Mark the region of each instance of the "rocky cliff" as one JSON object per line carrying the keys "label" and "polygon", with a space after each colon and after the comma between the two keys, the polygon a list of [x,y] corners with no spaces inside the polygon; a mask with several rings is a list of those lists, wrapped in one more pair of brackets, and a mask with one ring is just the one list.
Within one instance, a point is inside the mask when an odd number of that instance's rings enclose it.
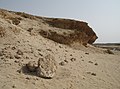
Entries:
{"label": "rocky cliff", "polygon": [[68,35],[70,36],[66,37],[67,38],[68,38],[69,41],[70,39],[69,43],[72,39],[72,41],[76,41],[84,43],[88,43],[91,44],[98,38],[95,33],[92,29],[92,27],[91,29],[88,25],[88,23],[80,21],[73,20],[67,19],[61,19],[53,18],[55,19],[51,18],[47,18],[49,19],[46,19],[47,23],[54,27],[65,29],[68,30],[66,29],[70,29],[74,31],[74,33]]}
{"label": "rocky cliff", "polygon": [[[95,33],[92,29],[92,28],[88,26],[88,23],[80,21],[73,20],[69,19],[53,18],[39,17],[41,16],[35,16],[20,12],[7,11],[7,10],[0,9],[0,14],[1,18],[5,20],[7,24],[8,22],[9,24],[9,25],[13,26],[13,24],[15,28],[18,27],[28,31],[31,35],[37,35],[35,34],[39,35],[38,34],[44,37],[52,40],[59,43],[64,44],[70,45],[75,43],[79,43],[85,45],[86,47],[87,43],[91,44],[98,38]],[[0,29],[1,33],[0,34],[4,35],[3,34],[3,33]]]}

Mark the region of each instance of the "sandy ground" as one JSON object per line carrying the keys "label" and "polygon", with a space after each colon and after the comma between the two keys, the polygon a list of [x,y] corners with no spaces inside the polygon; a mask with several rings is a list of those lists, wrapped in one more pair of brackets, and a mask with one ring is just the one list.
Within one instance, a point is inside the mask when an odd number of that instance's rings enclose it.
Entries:
{"label": "sandy ground", "polygon": [[[17,26],[13,24],[9,23],[4,19],[0,17],[0,26],[5,29],[6,33],[3,32],[0,38],[0,89],[14,89],[12,88],[19,89],[120,89],[120,51],[113,51],[114,54],[109,54],[105,52],[106,49],[99,48],[88,45],[88,47],[81,46],[76,44],[71,47],[70,47],[66,45],[60,44],[36,34],[35,35],[31,35],[26,29],[31,26],[38,28],[37,22],[31,20],[25,19]],[[50,54],[55,57],[56,62],[57,60],[58,68],[56,74],[52,79],[46,79],[39,77],[34,73],[28,73],[23,70],[25,64],[32,60],[37,61],[40,57],[44,57],[48,54]],[[40,27],[43,28],[48,29],[48,25],[41,24]],[[19,54],[18,55],[18,50],[19,50],[23,53]],[[61,66],[61,62],[63,63]]]}

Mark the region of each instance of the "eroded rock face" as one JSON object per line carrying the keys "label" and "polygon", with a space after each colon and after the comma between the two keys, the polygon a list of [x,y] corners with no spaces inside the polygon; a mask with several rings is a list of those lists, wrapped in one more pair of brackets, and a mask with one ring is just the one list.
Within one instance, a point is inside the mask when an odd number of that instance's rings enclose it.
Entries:
{"label": "eroded rock face", "polygon": [[41,77],[48,78],[53,78],[55,74],[57,69],[57,65],[55,60],[53,56],[49,55],[48,55],[44,58],[40,58],[38,61],[37,75]]}
{"label": "eroded rock face", "polygon": [[[8,30],[4,31],[4,29],[12,28],[11,29],[10,31],[12,31],[17,34],[20,33],[21,30],[25,30],[29,32],[30,35],[34,36],[38,35],[42,35],[44,37],[52,40],[59,43],[69,45],[76,44],[76,43],[81,45],[81,44],[85,46],[89,43],[90,44],[94,43],[97,38],[96,34],[90,26],[88,26],[88,23],[81,21],[73,20],[69,19],[53,18],[49,18],[37,16],[35,16],[28,14],[20,12],[7,11],[7,10],[0,9],[0,16],[3,20],[0,21],[6,20],[0,24],[3,25],[4,25],[3,23],[5,22],[11,26],[7,27],[6,25],[6,28],[0,28],[0,37],[4,37],[5,34],[6,36],[9,32]],[[31,23],[32,20],[35,23]],[[24,25],[25,23],[26,25],[26,26]],[[21,28],[23,29],[20,29]]]}
{"label": "eroded rock face", "polygon": [[66,32],[67,36],[58,34],[59,33],[49,32],[51,34],[47,34],[47,36],[46,35],[42,35],[45,37],[45,36],[48,38],[60,43],[69,44],[73,43],[74,42],[78,42],[82,44],[87,44],[87,43],[91,44],[98,38],[93,30],[88,25],[88,23],[80,21],[73,20],[67,19],[59,19],[55,18],[57,19],[50,18],[46,18],[44,19],[50,26],[59,28],[68,30],[69,29],[75,32],[69,34],[67,33]]}

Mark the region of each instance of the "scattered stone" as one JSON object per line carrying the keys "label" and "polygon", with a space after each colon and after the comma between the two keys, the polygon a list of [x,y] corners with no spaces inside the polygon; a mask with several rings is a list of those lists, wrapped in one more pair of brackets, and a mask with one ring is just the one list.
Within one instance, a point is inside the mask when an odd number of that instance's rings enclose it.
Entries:
{"label": "scattered stone", "polygon": [[3,57],[0,59],[4,60],[6,58]]}
{"label": "scattered stone", "polygon": [[17,55],[15,55],[14,56],[16,59],[20,59],[21,57]]}
{"label": "scattered stone", "polygon": [[72,56],[72,54],[69,55]]}
{"label": "scattered stone", "polygon": [[66,63],[63,61],[59,63],[59,65],[64,66]]}
{"label": "scattered stone", "polygon": [[37,78],[35,78],[35,80],[40,80]]}
{"label": "scattered stone", "polygon": [[85,80],[84,76],[83,79],[84,80]]}
{"label": "scattered stone", "polygon": [[72,62],[76,61],[76,58],[72,58],[70,59]]}
{"label": "scattered stone", "polygon": [[98,65],[98,63],[95,63],[95,65]]}
{"label": "scattered stone", "polygon": [[87,51],[85,54],[89,55],[89,53]]}
{"label": "scattered stone", "polygon": [[68,63],[67,59],[66,61],[65,59],[64,62]]}
{"label": "scattered stone", "polygon": [[34,29],[32,28],[30,28],[26,31],[30,32]]}
{"label": "scattered stone", "polygon": [[68,50],[65,50],[65,52],[68,52]]}
{"label": "scattered stone", "polygon": [[26,64],[27,69],[31,72],[35,72],[38,66],[37,65],[35,62],[36,61],[31,61]]}
{"label": "scattered stone", "polygon": [[17,48],[15,47],[10,48],[13,50],[14,50]]}
{"label": "scattered stone", "polygon": [[37,53],[41,56],[43,56],[43,54],[39,53]]}
{"label": "scattered stone", "polygon": [[20,41],[16,41],[19,43],[20,43]]}
{"label": "scattered stone", "polygon": [[41,49],[38,49],[38,51],[41,51]]}
{"label": "scattered stone", "polygon": [[39,58],[38,62],[37,75],[44,78],[53,78],[55,74],[57,69],[57,65],[55,60],[53,56],[49,55],[45,56],[45,58]]}
{"label": "scattered stone", "polygon": [[20,50],[18,50],[17,53],[19,55],[23,55],[23,52]]}
{"label": "scattered stone", "polygon": [[21,69],[16,71],[19,73],[23,72],[22,71]]}
{"label": "scattered stone", "polygon": [[18,63],[20,62],[16,60],[13,62]]}
{"label": "scattered stone", "polygon": [[10,59],[14,59],[14,56],[12,55],[9,56]]}
{"label": "scattered stone", "polygon": [[96,76],[96,73],[91,73],[91,75]]}
{"label": "scattered stone", "polygon": [[89,63],[94,63],[91,61],[89,61]]}
{"label": "scattered stone", "polygon": [[16,88],[15,84],[14,86],[13,84],[12,88]]}
{"label": "scattered stone", "polygon": [[61,48],[63,47],[59,45],[59,48]]}
{"label": "scattered stone", "polygon": [[84,61],[83,59],[82,61]]}
{"label": "scattered stone", "polygon": [[87,72],[87,74],[92,74],[90,75],[96,76],[96,73]]}
{"label": "scattered stone", "polygon": [[1,50],[0,52],[0,56],[3,56],[4,54]]}
{"label": "scattered stone", "polygon": [[107,49],[105,52],[109,54],[114,54],[111,50]]}
{"label": "scattered stone", "polygon": [[45,49],[48,51],[53,51],[50,49]]}
{"label": "scattered stone", "polygon": [[30,80],[30,78],[28,77],[25,78],[28,80]]}
{"label": "scattered stone", "polygon": [[28,59],[30,58],[26,56],[25,58]]}

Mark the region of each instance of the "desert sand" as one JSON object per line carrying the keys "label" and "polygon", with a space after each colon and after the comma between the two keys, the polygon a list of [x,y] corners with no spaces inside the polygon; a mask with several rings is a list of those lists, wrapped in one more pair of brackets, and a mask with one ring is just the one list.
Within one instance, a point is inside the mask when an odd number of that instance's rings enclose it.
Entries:
{"label": "desert sand", "polygon": [[[46,31],[49,30],[60,29],[58,28],[52,27],[41,19],[32,19],[23,17],[20,15],[15,14],[14,12],[3,10],[1,8],[0,13],[0,89],[14,89],[12,88],[19,89],[120,89],[120,51],[116,50],[110,50],[114,53],[112,54],[107,53],[105,49],[88,44],[86,46],[79,44],[75,43],[70,46],[65,44],[61,44],[45,37],[39,34],[39,30],[41,29]],[[39,58],[44,57],[49,54],[53,56],[55,59],[57,63],[57,68],[58,66],[56,73],[54,77],[50,79],[43,78],[38,76],[33,72],[27,72],[24,68],[26,64],[30,61],[34,61],[37,62]],[[23,20],[18,20],[18,24],[15,19],[15,24],[13,18],[15,18],[16,17]],[[30,28],[36,29],[31,31],[30,31],[29,27]],[[57,31],[60,32],[62,31]]]}

